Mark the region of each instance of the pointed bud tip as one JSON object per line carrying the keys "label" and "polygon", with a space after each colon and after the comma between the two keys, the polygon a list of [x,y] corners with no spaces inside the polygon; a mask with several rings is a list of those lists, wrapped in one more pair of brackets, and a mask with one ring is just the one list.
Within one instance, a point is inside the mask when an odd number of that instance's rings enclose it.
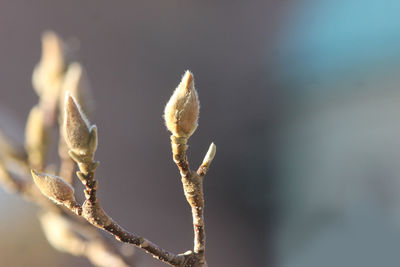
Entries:
{"label": "pointed bud tip", "polygon": [[70,92],[71,91],[67,91],[65,92],[64,105],[64,109],[68,108],[66,107],[68,106],[72,104],[74,104],[70,102],[73,101],[72,96]]}
{"label": "pointed bud tip", "polygon": [[79,105],[69,91],[67,91],[66,94],[64,110],[64,123],[63,125],[64,137],[69,148],[74,150],[79,154],[88,152],[89,146],[90,130],[89,132],[90,124],[85,115],[81,110]]}
{"label": "pointed bud tip", "polygon": [[89,130],[90,134],[89,147],[89,152],[90,150],[93,154],[97,149],[98,143],[98,136],[97,127],[96,125],[92,125]]}
{"label": "pointed bud tip", "polygon": [[43,32],[42,35],[42,39],[43,41],[51,39],[57,39],[58,37],[56,33],[54,31],[50,30],[47,30]]}
{"label": "pointed bud tip", "polygon": [[53,71],[61,71],[64,66],[64,58],[65,50],[63,41],[55,32],[51,31],[46,31],[44,32],[43,32],[41,40],[42,44],[42,60],[46,61],[45,65],[46,64],[50,64],[53,69],[54,67]]}
{"label": "pointed bud tip", "polygon": [[36,185],[43,194],[50,199],[59,204],[64,204],[69,203],[75,201],[74,190],[71,185],[67,183],[64,179],[58,176],[47,174],[38,173],[36,170],[32,169],[31,172],[33,178]]}
{"label": "pointed bud tip", "polygon": [[210,150],[211,148],[214,152],[214,154],[216,150],[216,146],[213,141],[210,145]]}
{"label": "pointed bud tip", "polygon": [[[74,115],[79,113],[80,116],[86,124],[86,125],[89,130],[90,124],[86,116],[82,111],[80,106],[77,101],[71,93],[70,91],[66,91],[65,96],[65,101],[64,106],[65,112],[65,116]],[[72,114],[67,114],[70,112]]]}
{"label": "pointed bud tip", "polygon": [[174,136],[183,137],[190,137],[193,133],[197,127],[197,123],[199,112],[199,103],[197,93],[194,87],[194,80],[193,75],[188,69],[183,76],[181,82],[175,90],[167,104],[164,110],[164,115],[165,123],[168,129]]}
{"label": "pointed bud tip", "polygon": [[38,175],[37,171],[33,169],[31,169],[31,174],[33,177]]}
{"label": "pointed bud tip", "polygon": [[203,161],[203,165],[204,163],[208,165],[211,163],[215,156],[216,152],[216,145],[212,142],[210,145],[210,146]]}
{"label": "pointed bud tip", "polygon": [[43,52],[46,53],[55,53],[59,51],[60,48],[61,50],[61,45],[62,41],[61,40],[55,32],[51,31],[44,31],[41,38]]}
{"label": "pointed bud tip", "polygon": [[89,130],[91,132],[92,132],[96,131],[97,133],[97,126],[94,124],[93,126],[92,124]]}
{"label": "pointed bud tip", "polygon": [[65,104],[69,101],[71,101],[72,100],[73,102],[73,98],[70,91],[68,89],[65,93]]}
{"label": "pointed bud tip", "polygon": [[184,88],[188,91],[193,90],[194,88],[194,78],[192,72],[191,72],[188,70],[187,69],[184,75],[183,74],[182,80],[181,82],[185,84]]}

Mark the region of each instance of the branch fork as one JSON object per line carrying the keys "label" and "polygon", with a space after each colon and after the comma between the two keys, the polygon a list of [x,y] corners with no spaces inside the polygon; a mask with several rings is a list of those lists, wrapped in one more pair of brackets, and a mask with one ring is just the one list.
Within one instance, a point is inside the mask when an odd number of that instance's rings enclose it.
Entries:
{"label": "branch fork", "polygon": [[82,217],[94,226],[108,232],[121,242],[132,244],[151,254],[156,258],[172,266],[187,267],[207,267],[205,255],[205,239],[203,180],[215,155],[216,145],[212,144],[197,172],[190,169],[189,163],[186,155],[188,138],[193,134],[197,127],[199,108],[198,96],[194,86],[194,79],[192,73],[187,71],[166,106],[164,113],[165,122],[167,127],[171,132],[171,143],[173,158],[180,172],[185,197],[191,208],[193,221],[194,237],[193,251],[189,251],[179,254],[174,254],[165,250],[154,243],[138,235],[126,231],[104,211],[96,194],[98,185],[94,175],[99,163],[93,159],[97,148],[98,139],[96,126],[90,124],[79,105],[72,95],[67,91],[64,104],[63,135],[69,150],[68,154],[77,165],[80,170],[75,173],[84,186],[85,202],[81,205],[76,202],[72,186],[61,177],[44,174],[32,171],[36,184],[44,195],[56,202],[65,206],[77,215]]}

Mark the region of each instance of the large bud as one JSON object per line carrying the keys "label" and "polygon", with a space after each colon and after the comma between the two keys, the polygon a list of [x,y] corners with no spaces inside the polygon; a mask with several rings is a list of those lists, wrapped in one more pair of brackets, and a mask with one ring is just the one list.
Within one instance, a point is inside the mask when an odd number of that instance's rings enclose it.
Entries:
{"label": "large bud", "polygon": [[97,145],[97,128],[94,126],[90,126],[89,122],[77,103],[73,97],[67,92],[66,95],[64,107],[64,120],[63,127],[64,137],[66,142],[68,146],[71,151],[78,155],[87,155],[92,154],[95,152]]}
{"label": "large bud", "polygon": [[199,109],[199,103],[197,93],[194,87],[194,79],[192,74],[190,71],[186,71],[180,83],[174,92],[167,104],[164,111],[164,117],[166,126],[173,135],[177,137],[185,137],[187,138],[191,136],[197,127],[198,123]]}

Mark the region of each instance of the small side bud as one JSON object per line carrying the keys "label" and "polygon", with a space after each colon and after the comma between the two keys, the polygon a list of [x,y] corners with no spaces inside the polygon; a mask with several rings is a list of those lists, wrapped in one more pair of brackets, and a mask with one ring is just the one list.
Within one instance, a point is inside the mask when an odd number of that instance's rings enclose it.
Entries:
{"label": "small side bud", "polygon": [[92,154],[96,151],[98,143],[98,142],[97,125],[92,125],[89,131],[90,131],[89,149],[89,150]]}
{"label": "small side bud", "polygon": [[34,170],[30,170],[35,183],[42,193],[47,197],[58,204],[63,204],[67,206],[71,206],[71,203],[75,203],[74,190],[71,185],[67,183],[64,179],[58,176],[47,174],[43,174],[39,173]]}
{"label": "small side bud", "polygon": [[89,147],[90,135],[89,127],[90,127],[89,123],[86,117],[83,113],[73,97],[67,92],[65,100],[64,109],[64,121],[63,125],[64,137],[67,144],[69,148],[77,154],[86,154],[90,151]]}
{"label": "small side bud", "polygon": [[199,103],[197,93],[194,87],[194,79],[192,74],[190,71],[186,71],[180,83],[174,92],[167,104],[164,111],[164,117],[166,126],[173,135],[177,137],[184,137],[188,138],[193,134],[196,129],[198,124],[199,108]]}
{"label": "small side bud", "polygon": [[209,166],[213,160],[215,156],[216,152],[216,147],[214,143],[211,143],[211,144],[203,160],[202,165],[203,166]]}

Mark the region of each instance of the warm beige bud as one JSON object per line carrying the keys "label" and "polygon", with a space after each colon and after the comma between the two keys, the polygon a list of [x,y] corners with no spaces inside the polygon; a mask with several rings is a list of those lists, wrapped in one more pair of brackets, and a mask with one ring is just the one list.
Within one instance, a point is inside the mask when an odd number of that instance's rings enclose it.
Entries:
{"label": "warm beige bud", "polygon": [[68,206],[71,203],[75,203],[74,190],[71,185],[66,182],[63,178],[53,175],[47,174],[43,174],[39,173],[34,170],[30,170],[35,183],[42,193],[47,197],[53,201],[59,204],[63,204]]}
{"label": "warm beige bud", "polygon": [[34,70],[32,78],[32,82],[34,87],[39,96],[46,95],[51,95],[58,96],[58,95],[62,81],[64,70],[65,72],[65,46],[63,42],[54,32],[49,31],[42,34],[42,55],[40,61]]}
{"label": "warm beige bud", "polygon": [[42,34],[42,49],[41,62],[49,66],[55,72],[62,72],[65,67],[65,58],[64,60],[65,50],[64,43],[58,35],[54,32],[50,31],[47,31]]}
{"label": "warm beige bud", "polygon": [[198,123],[197,124],[199,113],[199,103],[196,91],[194,87],[194,79],[192,74],[190,71],[186,71],[180,83],[174,92],[167,104],[164,111],[164,117],[166,126],[173,135],[177,137],[190,137],[193,133],[197,127]]}
{"label": "warm beige bud", "polygon": [[25,132],[25,147],[28,154],[29,163],[36,168],[42,168],[45,160],[49,138],[49,130],[45,124],[44,112],[37,106],[32,108],[28,117]]}
{"label": "warm beige bud", "polygon": [[68,146],[74,153],[79,154],[86,154],[90,152],[89,145],[90,137],[90,133],[89,129],[90,125],[86,117],[73,97],[67,92],[65,100],[64,109],[64,121],[63,125],[64,137],[66,142]]}

